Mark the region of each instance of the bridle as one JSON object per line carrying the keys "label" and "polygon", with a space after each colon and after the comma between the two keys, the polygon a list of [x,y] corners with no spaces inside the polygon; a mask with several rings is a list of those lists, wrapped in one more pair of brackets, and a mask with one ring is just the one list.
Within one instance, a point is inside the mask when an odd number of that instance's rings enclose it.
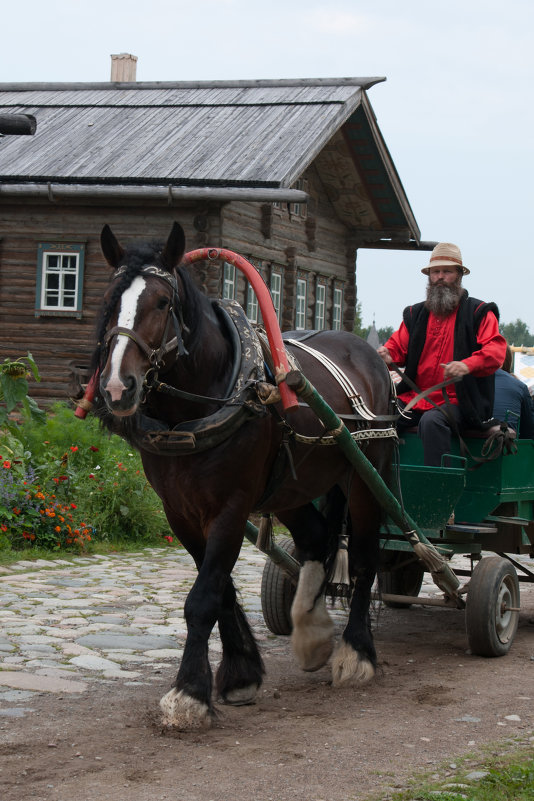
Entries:
{"label": "bridle", "polygon": [[[183,318],[183,311],[179,295],[177,279],[174,275],[154,265],[144,265],[139,272],[139,275],[150,275],[166,282],[172,288],[172,297],[160,346],[156,348],[151,347],[132,329],[121,326],[115,326],[106,333],[104,340],[104,344],[109,351],[111,339],[118,336],[125,336],[135,342],[140,349],[148,358],[151,371],[157,371],[162,367],[165,356],[171,351],[176,350],[179,356],[188,355],[183,338],[183,333],[188,331]],[[126,272],[127,267],[123,266],[117,269],[112,276],[113,280]],[[168,341],[171,326],[174,331],[174,337]]]}

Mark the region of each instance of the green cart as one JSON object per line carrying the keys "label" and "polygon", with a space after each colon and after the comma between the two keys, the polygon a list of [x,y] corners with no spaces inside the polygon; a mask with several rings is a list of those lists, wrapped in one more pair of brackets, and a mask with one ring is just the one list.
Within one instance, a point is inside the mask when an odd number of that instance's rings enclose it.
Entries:
{"label": "green cart", "polygon": [[[414,604],[448,606],[465,610],[466,631],[471,653],[484,656],[500,656],[508,653],[517,629],[520,607],[519,582],[534,582],[534,574],[520,558],[523,553],[534,557],[534,440],[518,440],[492,460],[482,461],[485,439],[465,438],[468,456],[460,456],[460,443],[455,443],[452,454],[444,458],[445,465],[440,468],[424,466],[421,442],[415,433],[407,433],[399,445],[399,488],[392,492],[375,472],[345,429],[338,440],[346,455],[383,504],[387,516],[381,534],[381,563],[377,596],[389,606],[401,608]],[[289,634],[291,630],[290,610],[299,569],[294,553],[292,540],[288,538],[270,546],[262,580],[262,609],[266,625],[275,634]],[[300,373],[294,379],[294,388],[315,411],[330,431],[341,424],[337,417]],[[429,572],[443,594],[419,595],[425,572]],[[257,532],[249,522],[247,529],[248,538],[256,543]],[[466,560],[454,559],[452,568],[449,561],[460,555]]]}

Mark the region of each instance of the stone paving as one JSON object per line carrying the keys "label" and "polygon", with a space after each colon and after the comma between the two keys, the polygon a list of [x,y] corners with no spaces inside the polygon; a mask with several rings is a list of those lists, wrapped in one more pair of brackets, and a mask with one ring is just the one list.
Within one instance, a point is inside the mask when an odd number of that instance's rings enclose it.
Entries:
{"label": "stone paving", "polygon": [[[119,554],[51,560],[22,561],[0,569],[0,716],[20,717],[31,709],[19,705],[41,692],[74,693],[84,692],[92,682],[121,680],[127,683],[168,680],[169,665],[178,665],[185,637],[184,600],[196,574],[192,560],[185,551],[146,548],[142,553]],[[259,640],[277,639],[279,647],[287,648],[287,638],[277,638],[266,629],[261,612],[261,579],[265,556],[246,542],[233,575],[246,612]],[[221,647],[216,628],[210,640],[210,652],[216,661]],[[439,592],[431,581],[425,581],[422,594]],[[340,609],[333,609],[333,616],[339,623],[346,613]],[[527,560],[530,569],[534,569],[534,560]]]}
{"label": "stone paving", "polygon": [[[170,663],[178,666],[185,638],[184,601],[197,573],[191,558],[184,550],[147,549],[140,553],[80,557],[70,560],[22,561],[0,569],[0,716],[22,716],[27,710],[9,705],[28,700],[37,692],[77,693],[86,690],[90,682],[117,680],[134,683],[163,680],[161,674],[167,674]],[[255,632],[259,639],[269,636],[261,614],[261,577],[265,556],[246,543],[235,571],[235,579],[246,611],[253,624],[261,623],[263,631]],[[216,660],[221,647],[216,628],[210,640],[210,652]]]}

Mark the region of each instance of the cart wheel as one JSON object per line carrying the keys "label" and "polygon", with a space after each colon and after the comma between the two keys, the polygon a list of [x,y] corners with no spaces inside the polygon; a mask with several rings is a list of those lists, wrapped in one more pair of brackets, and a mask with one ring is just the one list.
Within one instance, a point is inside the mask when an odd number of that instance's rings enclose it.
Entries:
{"label": "cart wheel", "polygon": [[520,595],[518,578],[514,567],[506,558],[495,556],[483,558],[474,569],[468,588],[466,608],[466,631],[471,652],[477,655],[491,657],[505,655],[509,650],[517,630],[519,615],[518,609]]}
{"label": "cart wheel", "polygon": [[[285,573],[273,561],[267,560],[263,570],[261,589],[261,601],[263,617],[269,630],[276,635],[290,635],[292,627],[290,612],[295,593],[296,587]],[[295,551],[295,546],[292,538],[282,538],[276,542],[281,548],[294,557]]]}
{"label": "cart wheel", "polygon": [[[418,560],[408,561],[405,552],[396,552],[388,562],[390,570],[378,571],[379,586],[382,593],[386,594],[405,595],[414,597],[418,596],[422,585],[424,574],[424,567]],[[391,608],[409,608],[412,604],[392,601],[384,601],[385,605]],[[407,562],[403,566],[402,562]]]}

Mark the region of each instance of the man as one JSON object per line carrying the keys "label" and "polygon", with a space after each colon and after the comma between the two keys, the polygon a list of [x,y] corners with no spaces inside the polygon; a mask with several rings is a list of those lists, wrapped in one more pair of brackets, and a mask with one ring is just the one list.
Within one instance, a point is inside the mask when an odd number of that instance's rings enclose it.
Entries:
{"label": "man", "polygon": [[[440,466],[442,454],[450,452],[451,428],[485,428],[491,424],[494,394],[494,373],[503,364],[507,343],[498,331],[498,306],[470,297],[462,285],[462,277],[471,271],[463,265],[460,249],[452,243],[439,243],[432,252],[429,264],[421,270],[428,278],[426,301],[405,308],[401,326],[377,351],[387,365],[405,366],[405,376],[423,391],[450,379],[457,382],[448,384],[444,393],[439,389],[418,400],[398,425],[399,431],[416,425],[423,444],[425,465]],[[401,409],[407,405],[418,393],[404,379],[397,387]]]}
{"label": "man", "polygon": [[496,419],[507,422],[510,427],[518,431],[518,436],[523,439],[527,438],[534,439],[534,406],[527,385],[512,373],[513,352],[507,344],[505,360],[501,369],[497,370],[495,374],[495,393],[493,414]]}

